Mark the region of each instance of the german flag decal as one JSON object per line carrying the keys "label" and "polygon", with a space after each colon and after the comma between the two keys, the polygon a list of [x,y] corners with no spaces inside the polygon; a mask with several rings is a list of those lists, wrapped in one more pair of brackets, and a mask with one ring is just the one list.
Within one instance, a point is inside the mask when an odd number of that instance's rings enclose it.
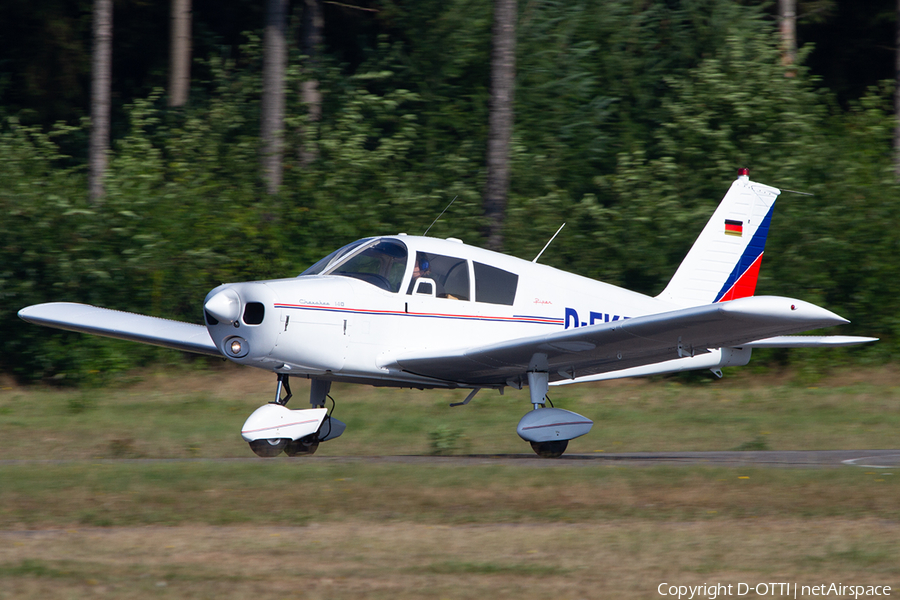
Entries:
{"label": "german flag decal", "polygon": [[742,221],[733,220],[725,219],[725,229],[724,233],[727,235],[738,236],[738,237],[742,236]]}

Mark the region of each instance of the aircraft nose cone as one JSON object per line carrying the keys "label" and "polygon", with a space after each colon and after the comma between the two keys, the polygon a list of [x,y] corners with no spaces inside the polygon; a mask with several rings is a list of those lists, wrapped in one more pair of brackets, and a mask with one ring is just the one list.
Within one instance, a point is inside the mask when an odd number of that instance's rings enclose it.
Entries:
{"label": "aircraft nose cone", "polygon": [[220,322],[229,323],[235,322],[240,317],[240,298],[234,290],[226,289],[215,294],[205,303],[204,307],[207,312]]}

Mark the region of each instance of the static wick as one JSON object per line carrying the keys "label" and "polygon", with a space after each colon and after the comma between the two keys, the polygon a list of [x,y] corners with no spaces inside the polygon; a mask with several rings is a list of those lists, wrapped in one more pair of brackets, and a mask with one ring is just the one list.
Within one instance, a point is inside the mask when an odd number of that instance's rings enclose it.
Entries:
{"label": "static wick", "polygon": [[451,201],[426,230],[423,234],[424,237],[428,232],[433,226],[449,208],[458,197],[458,195]]}
{"label": "static wick", "polygon": [[550,239],[545,245],[532,262],[536,264],[540,257],[549,246],[555,238],[562,230],[566,223],[564,222],[557,231]]}

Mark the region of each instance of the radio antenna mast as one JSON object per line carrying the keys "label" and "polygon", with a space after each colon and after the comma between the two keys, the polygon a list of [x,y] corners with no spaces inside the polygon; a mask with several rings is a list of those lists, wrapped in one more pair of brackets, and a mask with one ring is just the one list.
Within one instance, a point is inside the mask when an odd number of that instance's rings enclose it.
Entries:
{"label": "radio antenna mast", "polygon": [[449,208],[458,197],[458,194],[444,209],[432,223],[426,230],[423,234],[424,237],[428,232],[433,226]]}
{"label": "radio antenna mast", "polygon": [[566,223],[564,222],[557,231],[550,239],[543,248],[538,254],[532,262],[536,264],[540,257],[549,246],[555,238],[562,230]]}

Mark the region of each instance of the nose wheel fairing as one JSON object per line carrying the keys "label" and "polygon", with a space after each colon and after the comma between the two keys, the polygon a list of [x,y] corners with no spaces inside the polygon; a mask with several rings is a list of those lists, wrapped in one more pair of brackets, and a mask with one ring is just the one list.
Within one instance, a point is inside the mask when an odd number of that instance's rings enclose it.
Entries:
{"label": "nose wheel fairing", "polygon": [[260,407],[249,416],[242,427],[241,436],[248,443],[255,454],[262,457],[277,457],[283,450],[288,456],[311,455],[316,451],[320,442],[334,439],[343,434],[346,424],[329,415],[324,405],[330,389],[330,382],[321,380],[312,379],[310,393],[311,409],[291,410],[285,406],[292,396],[289,374],[278,374],[275,401]]}
{"label": "nose wheel fairing", "polygon": [[279,439],[296,440],[317,433],[328,412],[325,408],[318,408],[299,410],[292,410],[281,404],[272,403],[261,406],[250,415],[242,427],[241,436],[246,442],[253,442],[259,440]]}
{"label": "nose wheel fairing", "polygon": [[330,440],[340,436],[346,428],[346,424],[328,415],[326,408],[317,408],[298,410],[292,410],[280,404],[271,403],[260,407],[250,415],[243,425],[241,433],[242,438],[249,443],[252,450],[258,455],[264,457],[276,456],[283,451],[290,456],[314,454],[319,442]]}

